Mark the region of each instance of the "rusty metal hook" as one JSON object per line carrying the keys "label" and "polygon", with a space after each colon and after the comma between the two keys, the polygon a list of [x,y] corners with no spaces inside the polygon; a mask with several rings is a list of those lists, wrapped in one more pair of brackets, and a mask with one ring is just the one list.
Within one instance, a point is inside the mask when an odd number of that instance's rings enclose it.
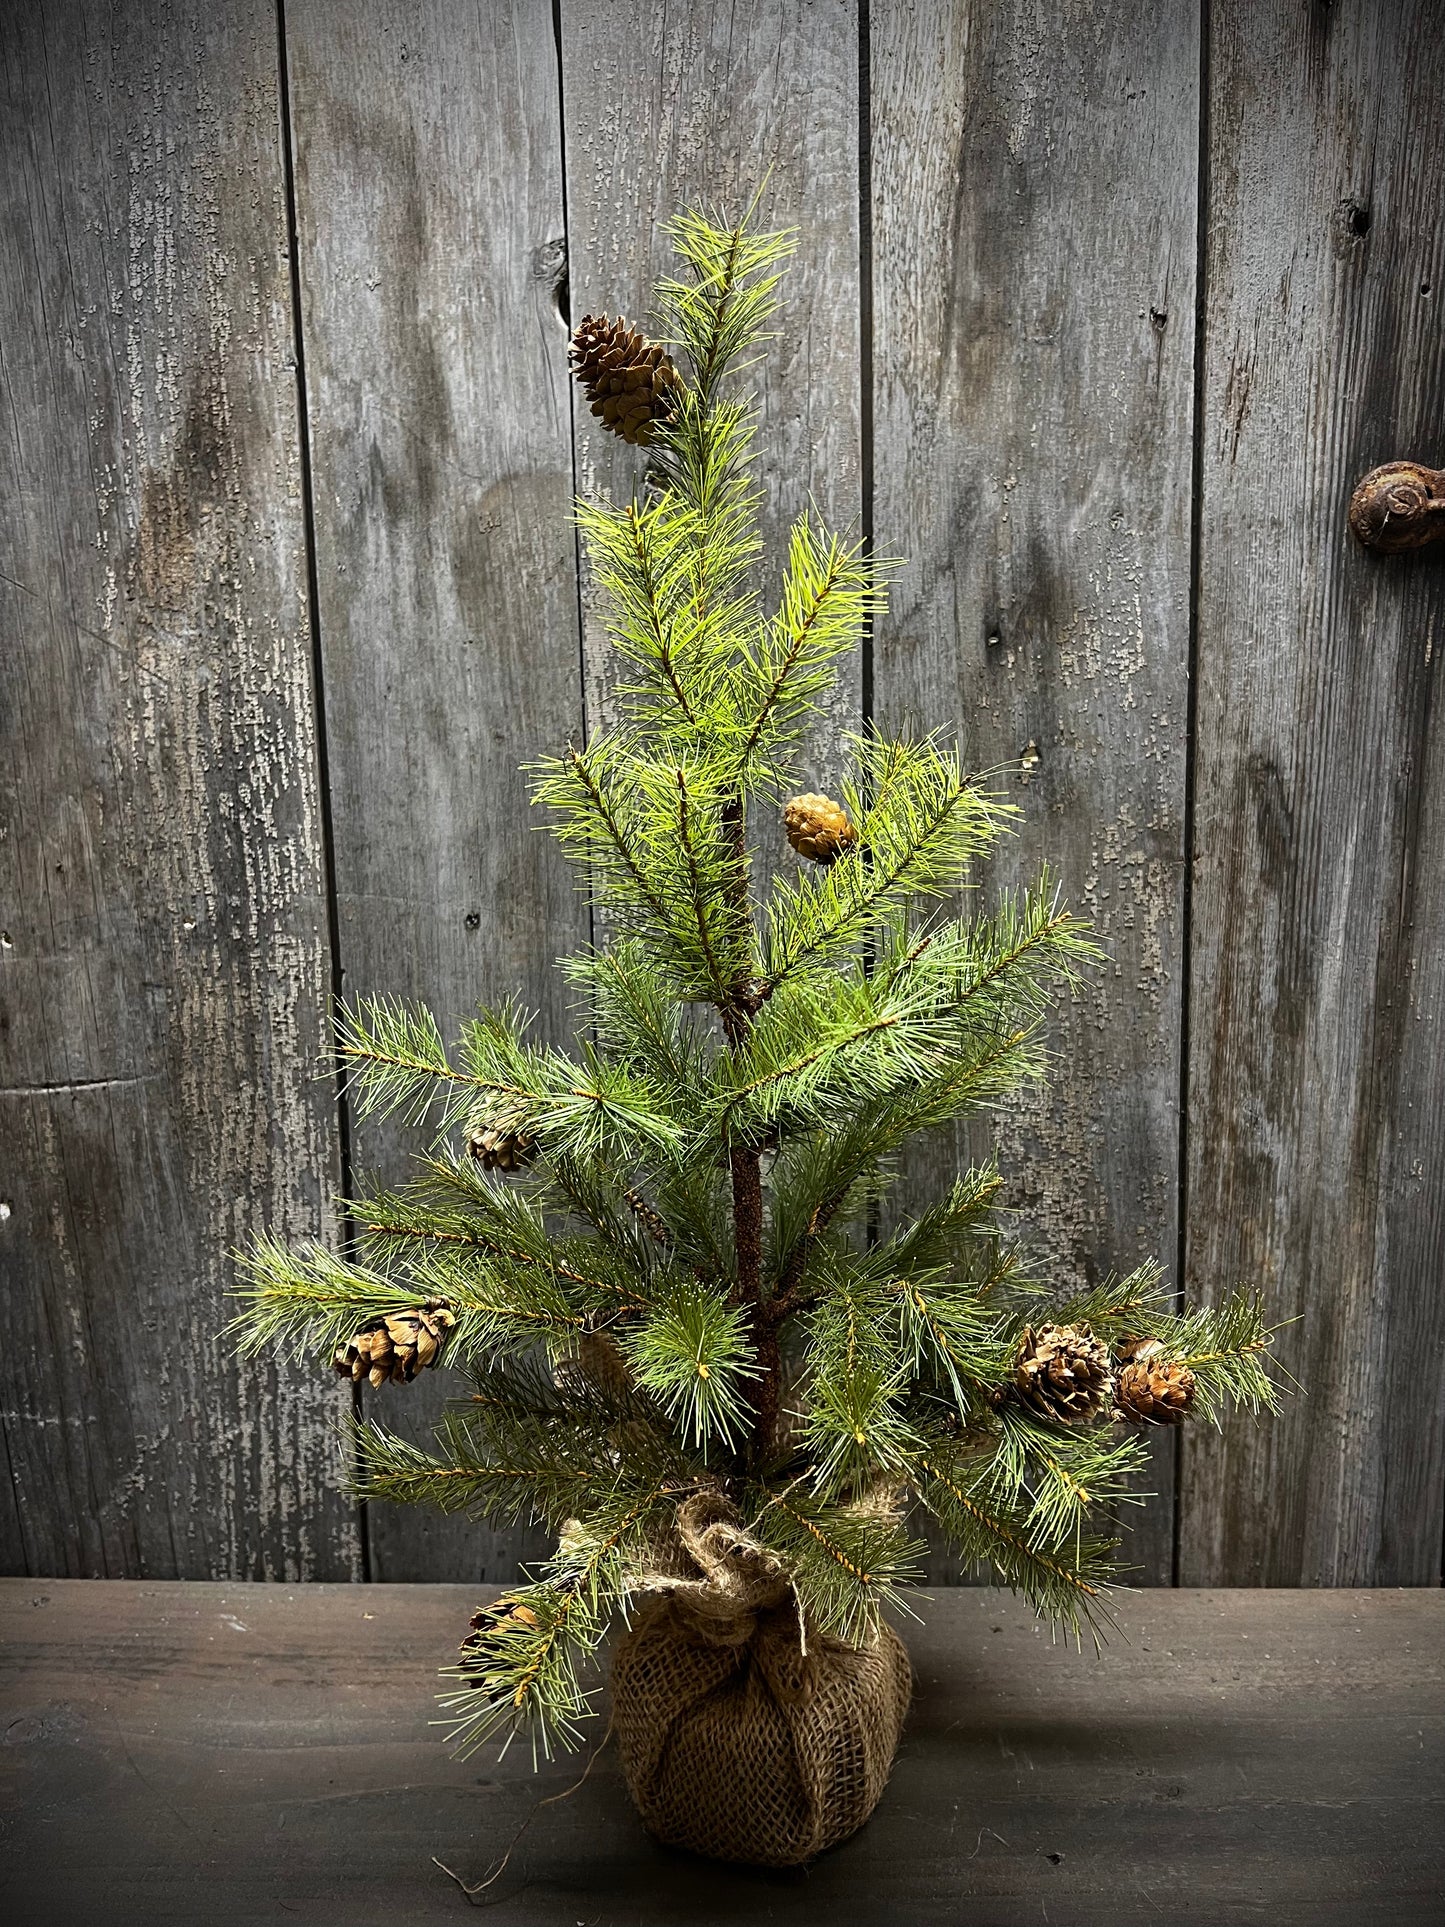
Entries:
{"label": "rusty metal hook", "polygon": [[1408,551],[1445,538],[1445,469],[1432,469],[1409,461],[1397,461],[1373,469],[1358,482],[1349,505],[1349,526],[1362,544],[1384,554]]}

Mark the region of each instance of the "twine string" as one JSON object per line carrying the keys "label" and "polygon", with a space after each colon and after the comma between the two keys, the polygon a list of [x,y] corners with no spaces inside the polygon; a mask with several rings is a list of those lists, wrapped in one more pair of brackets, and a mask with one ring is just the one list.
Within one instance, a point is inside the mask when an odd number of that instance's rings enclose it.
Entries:
{"label": "twine string", "polygon": [[574,1784],[563,1791],[539,1800],[514,1833],[500,1862],[486,1878],[469,1887],[457,1873],[432,1855],[432,1863],[456,1883],[472,1906],[489,1904],[476,1898],[501,1878],[520,1840],[542,1809],[570,1798],[582,1787],[612,1736],[614,1722],[609,1718],[608,1726],[589,1758],[581,1775]]}

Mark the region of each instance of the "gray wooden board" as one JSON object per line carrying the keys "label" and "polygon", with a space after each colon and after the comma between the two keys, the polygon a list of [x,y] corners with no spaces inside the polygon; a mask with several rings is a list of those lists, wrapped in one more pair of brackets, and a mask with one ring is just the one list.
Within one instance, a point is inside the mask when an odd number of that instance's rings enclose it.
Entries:
{"label": "gray wooden board", "polygon": [[[539,1034],[558,1040],[569,1031],[568,995],[551,961],[586,938],[587,908],[552,840],[537,830],[520,764],[563,748],[582,728],[565,323],[558,302],[565,269],[557,63],[550,9],[531,0],[464,10],[396,0],[296,0],[286,11],[325,695],[344,993],[422,998],[449,1032],[481,1002],[514,995],[543,1014]],[[517,1555],[542,1549],[535,1535],[498,1534],[409,1508],[374,1508],[369,1522],[372,1573],[381,1579],[513,1577]],[[373,1415],[424,1439],[454,1381],[435,1373],[425,1383],[367,1399]],[[426,1133],[367,1125],[355,1132],[354,1159],[361,1172],[400,1178]]]}
{"label": "gray wooden board", "polygon": [[318,1055],[330,967],[312,713],[286,222],[272,8],[239,0],[145,6],[8,6],[2,28],[5,245],[0,251],[0,545],[0,1198],[6,1335],[0,1400],[10,1475],[0,1539],[6,1569],[94,1574],[347,1576],[359,1557],[353,1513],[324,1490],[338,1395],[266,1363],[240,1367],[217,1333],[230,1316],[231,1249],[264,1223],[295,1234],[323,1226],[338,1170],[331,1094],[296,1074]]}
{"label": "gray wooden board", "polygon": [[[858,20],[854,0],[747,0],[730,7],[561,0],[571,291],[574,320],[589,312],[623,313],[645,327],[656,281],[676,267],[661,224],[687,204],[735,215],[761,190],[760,223],[801,230],[771,340],[747,376],[760,402],[759,469],[766,484],[764,602],[773,606],[789,525],[813,502],[827,524],[860,535],[863,395],[861,384],[858,147]],[[580,395],[576,405],[579,489],[627,500],[640,481],[644,460],[597,425]],[[839,735],[859,724],[862,698],[861,652],[841,666],[838,685],[811,737],[799,788],[837,784]],[[597,595],[583,578],[589,718],[607,718],[618,669],[605,641]],[[780,862],[792,863],[777,818],[764,808],[752,823],[760,891]]]}
{"label": "gray wooden board", "polygon": [[[1199,36],[1193,6],[870,7],[870,236],[859,236],[859,16],[851,0],[657,8],[527,0],[465,12],[411,0],[293,0],[286,17],[342,966],[347,990],[424,994],[451,1020],[482,996],[520,990],[555,1037],[572,1021],[549,960],[587,935],[589,912],[548,840],[530,831],[518,764],[609,711],[593,597],[579,662],[565,310],[589,307],[638,312],[667,252],[657,225],[683,198],[735,199],[770,172],[764,213],[805,231],[763,384],[771,543],[810,491],[837,522],[860,513],[867,457],[860,332],[872,297],[877,545],[910,556],[875,647],[876,714],[886,727],[956,721],[980,766],[1029,755],[1021,836],[990,888],[1050,857],[1111,948],[1109,968],[1062,1021],[1053,1095],[1001,1120],[998,1147],[1024,1222],[1082,1275],[1175,1245]],[[7,8],[1,439],[0,1252],[8,1317],[3,1416],[14,1484],[0,1504],[0,1559],[14,1571],[345,1574],[359,1558],[354,1519],[333,1491],[336,1387],[231,1361],[218,1341],[233,1247],[258,1226],[335,1236],[336,1120],[323,1066],[330,957],[312,695],[275,9],[250,3],[63,4]],[[1343,533],[1351,481],[1387,456],[1442,460],[1442,206],[1426,140],[1445,81],[1429,8],[1229,3],[1213,7],[1207,147],[1187,1282],[1199,1294],[1261,1280],[1308,1395],[1271,1426],[1188,1443],[1180,1537],[1185,1580],[1437,1580],[1444,1479],[1442,1045],[1442,772],[1435,676],[1445,559],[1364,557]],[[379,1576],[507,1575],[528,1542],[399,1511],[371,1519]],[[576,475],[624,491],[638,467],[581,413]],[[851,667],[801,780],[828,787],[837,729],[861,713],[863,665]],[[1169,1575],[1168,1462],[1134,1556]],[[932,1192],[990,1131],[920,1161],[904,1202]],[[424,1430],[446,1386],[430,1380],[373,1408]],[[356,1161],[397,1173],[402,1134],[365,1130]]]}
{"label": "gray wooden board", "polygon": [[577,1921],[595,1927],[749,1920],[1129,1927],[1164,1919],[1200,1927],[1371,1927],[1372,1923],[1438,1922],[1445,1907],[1445,1600],[1439,1592],[1152,1592],[1123,1599],[1120,1636],[1099,1656],[1053,1645],[1017,1600],[981,1589],[945,1591],[907,1631],[918,1683],[898,1763],[877,1815],[859,1835],[805,1872],[765,1874],[710,1864],[651,1844],[630,1809],[611,1746],[569,1800],[537,1810],[536,1801],[571,1787],[583,1769],[571,1755],[533,1775],[525,1747],[454,1763],[428,1722],[435,1667],[447,1662],[479,1595],[467,1587],[280,1587],[9,1581],[0,1586],[0,1900],[13,1927],[143,1923],[412,1922],[467,1918],[466,1902],[432,1858],[474,1883],[491,1871],[523,1820],[536,1815],[485,1902],[498,1927]]}
{"label": "gray wooden board", "polygon": [[[887,729],[956,727],[971,766],[988,771],[1022,812],[1017,834],[984,876],[983,904],[1050,861],[1069,903],[1092,921],[1109,961],[1056,1021],[1051,1082],[915,1161],[905,1204],[945,1186],[959,1163],[995,1150],[1022,1236],[1043,1250],[1065,1282],[1176,1255],[1184,805],[1189,617],[1192,381],[1199,50],[1197,7],[1182,0],[1151,6],[1078,0],[1043,11],[1029,3],[906,6],[880,0],[870,15],[877,546],[908,557],[877,635],[877,716]],[[1131,1554],[1152,1582],[1171,1580],[1173,1455],[1166,1440],[1144,1484],[1159,1494],[1132,1535]]]}
{"label": "gray wooden board", "polygon": [[1212,11],[1192,983],[1188,1279],[1202,1293],[1242,1280],[1264,1284],[1273,1316],[1299,1320],[1280,1335],[1280,1353],[1306,1389],[1276,1424],[1185,1447],[1183,1580],[1267,1584],[1437,1583],[1445,1476],[1445,1293],[1445,1146],[1440,1127],[1445,1064],[1445,741],[1435,684],[1445,629],[1445,555],[1384,559],[1361,552],[1345,532],[1346,501],[1360,473],[1394,456],[1445,460],[1445,196],[1420,127],[1435,122],[1445,90],[1445,46],[1434,7],[1391,3],[1375,9],[1230,4]]}

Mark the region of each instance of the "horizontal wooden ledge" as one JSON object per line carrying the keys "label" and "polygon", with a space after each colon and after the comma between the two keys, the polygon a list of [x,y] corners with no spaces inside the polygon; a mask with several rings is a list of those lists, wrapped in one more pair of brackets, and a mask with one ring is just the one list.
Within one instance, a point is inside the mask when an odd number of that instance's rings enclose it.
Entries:
{"label": "horizontal wooden ledge", "polygon": [[[1158,1591],[1123,1595],[1117,1632],[1100,1655],[1055,1644],[1018,1601],[990,1589],[939,1590],[922,1624],[904,1626],[918,1675],[914,1707],[895,1775],[877,1817],[856,1839],[801,1874],[722,1870],[652,1845],[631,1814],[610,1748],[572,1798],[539,1811],[489,1898],[494,1923],[740,1921],[1088,1923],[1438,1921],[1445,1912],[1445,1595],[1438,1591]],[[409,1922],[459,1919],[466,1904],[432,1856],[473,1882],[483,1878],[539,1799],[573,1784],[582,1764],[572,1756],[534,1772],[523,1749],[453,1762],[428,1724],[436,1668],[448,1662],[476,1604],[496,1588],[0,1580],[0,1794],[5,1818],[0,1892],[8,1922]]]}

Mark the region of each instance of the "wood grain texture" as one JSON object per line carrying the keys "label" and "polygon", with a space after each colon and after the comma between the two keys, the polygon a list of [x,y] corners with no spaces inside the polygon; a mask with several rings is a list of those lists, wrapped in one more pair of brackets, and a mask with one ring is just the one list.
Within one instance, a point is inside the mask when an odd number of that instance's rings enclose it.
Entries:
{"label": "wood grain texture", "polygon": [[[747,0],[730,7],[561,0],[572,308],[575,317],[604,310],[644,323],[656,281],[675,267],[662,223],[687,204],[735,214],[762,190],[761,223],[800,229],[798,250],[782,288],[775,333],[750,376],[760,401],[759,471],[765,485],[765,600],[775,595],[788,527],[813,499],[825,521],[858,534],[861,510],[862,414],[860,331],[857,10],[853,0]],[[841,666],[838,687],[811,738],[798,787],[813,790],[837,781],[839,734],[858,725],[862,709],[862,652]],[[580,397],[576,407],[579,490],[629,498],[644,463],[597,424]],[[591,585],[583,580],[589,716],[606,717],[616,676]],[[787,855],[778,823],[758,817],[753,837]],[[764,846],[756,872],[761,886],[775,861]]]}
{"label": "wood grain texture", "polygon": [[1346,505],[1358,476],[1388,458],[1438,462],[1445,451],[1445,357],[1439,318],[1445,271],[1445,203],[1432,144],[1419,138],[1445,98],[1445,49],[1434,8],[1393,2],[1377,8],[1220,5],[1212,11],[1191,1041],[1188,1279],[1203,1294],[1241,1280],[1264,1285],[1274,1317],[1300,1320],[1281,1335],[1280,1353],[1308,1394],[1261,1431],[1189,1443],[1185,1461],[1182,1578],[1267,1584],[1438,1583],[1445,1472],[1445,1294],[1445,1149],[1440,1130],[1445,1073],[1445,743],[1435,685],[1445,626],[1445,559],[1368,556],[1345,532]]}
{"label": "wood grain texture", "polygon": [[[1066,1280],[1175,1256],[1183,923],[1182,882],[1190,569],[1190,481],[1198,68],[1197,7],[1117,4],[910,6],[879,0],[871,20],[876,529],[879,549],[909,556],[876,639],[878,719],[887,728],[956,727],[968,762],[989,771],[1022,812],[1018,833],[984,877],[984,901],[1050,862],[1072,907],[1091,919],[1109,960],[1053,1028],[1057,1062],[1049,1087],[938,1143],[911,1174],[910,1200],[932,1195],[963,1162],[995,1151],[1019,1225]],[[1149,1579],[1169,1583],[1172,1561],[1172,1453],[1166,1440],[1145,1483],[1159,1494],[1134,1532],[1131,1554]]]}
{"label": "wood grain texture", "polygon": [[[520,764],[563,747],[581,726],[566,326],[558,299],[565,272],[557,63],[550,9],[531,0],[461,11],[416,0],[301,0],[286,10],[316,528],[316,548],[344,993],[422,998],[449,1033],[479,1003],[515,995],[542,1014],[541,1034],[558,1040],[569,1032],[567,995],[551,961],[587,936],[586,907],[551,839],[537,833]],[[383,1579],[513,1577],[517,1553],[542,1544],[409,1509],[376,1507],[369,1519],[372,1574]],[[425,1439],[454,1380],[442,1375],[370,1396],[369,1407],[387,1423]],[[420,1133],[365,1127],[355,1140],[358,1167],[396,1179],[422,1144]]]}
{"label": "wood grain texture", "polygon": [[0,1407],[13,1490],[0,1526],[0,1559],[11,1572],[346,1577],[359,1559],[354,1513],[328,1492],[338,1396],[267,1365],[239,1367],[218,1332],[230,1316],[231,1250],[263,1225],[297,1235],[324,1225],[338,1166],[331,1094],[296,1075],[320,1050],[329,959],[312,712],[286,228],[272,8],[239,0],[7,8],[2,29],[5,245],[0,251],[0,502],[5,516],[0,581],[0,1137],[0,1247],[6,1326]]}
{"label": "wood grain texture", "polygon": [[1052,1645],[1018,1601],[979,1588],[943,1595],[907,1633],[918,1683],[900,1756],[878,1812],[859,1835],[808,1869],[770,1874],[709,1863],[650,1843],[630,1809],[611,1746],[568,1800],[536,1809],[579,1779],[576,1755],[533,1772],[524,1748],[452,1762],[429,1720],[435,1668],[449,1661],[478,1595],[469,1588],[0,1584],[0,1896],[13,1927],[151,1927],[151,1922],[413,1924],[465,1918],[465,1903],[432,1856],[470,1882],[483,1880],[528,1818],[505,1873],[480,1899],[500,1927],[580,1921],[594,1927],[757,1921],[1000,1927],[1152,1927],[1163,1918],[1188,1927],[1391,1927],[1438,1922],[1445,1903],[1445,1600],[1439,1593],[1152,1593],[1123,1602],[1121,1637],[1097,1657]]}
{"label": "wood grain texture", "polygon": [[[884,728],[952,724],[1025,813],[983,896],[1051,859],[1111,960],[1058,1025],[1051,1092],[919,1160],[905,1205],[995,1143],[1023,1229],[1080,1278],[1178,1249],[1181,1051],[1188,1028],[1187,1289],[1262,1282],[1307,1395],[1269,1426],[1187,1441],[1177,1538],[1185,1582],[1438,1584],[1445,1483],[1445,1150],[1445,782],[1436,681],[1445,556],[1366,556],[1344,526],[1353,482],[1382,460],[1445,461],[1445,212],[1428,137],[1445,94],[1445,55],[1426,1],[1215,0],[1207,64],[1195,6],[917,0],[741,0],[734,6],[510,0],[468,11],[433,0],[289,0],[285,100],[270,0],[33,1],[5,11],[0,367],[0,1247],[8,1336],[0,1410],[13,1476],[0,1499],[0,1566],[26,1572],[350,1576],[361,1558],[330,1435],[345,1396],[320,1375],[235,1367],[219,1340],[234,1247],[258,1227],[340,1236],[329,1201],[342,1178],[324,1012],[331,971],[282,125],[291,141],[340,955],[345,990],[423,996],[451,1023],[479,999],[519,992],[554,1039],[574,1026],[551,960],[589,935],[589,907],[529,813],[518,765],[611,713],[610,666],[566,518],[573,484],[627,493],[641,468],[568,394],[568,319],[603,307],[642,319],[680,201],[739,203],[766,179],[764,218],[803,230],[760,386],[772,586],[782,532],[806,500],[908,559],[869,661],[851,664],[798,781],[830,788],[839,732],[871,708]],[[543,1542],[402,1510],[369,1518],[375,1576],[505,1578]],[[1186,940],[1183,859],[1192,501],[1199,521],[1192,939]],[[1131,1553],[1150,1580],[1170,1577],[1174,1441],[1165,1441]],[[438,1376],[369,1400],[377,1414],[424,1436],[449,1385]],[[396,1177],[415,1138],[367,1128],[353,1146],[360,1168]],[[1202,312],[1194,288],[1200,190],[1208,230]]]}

